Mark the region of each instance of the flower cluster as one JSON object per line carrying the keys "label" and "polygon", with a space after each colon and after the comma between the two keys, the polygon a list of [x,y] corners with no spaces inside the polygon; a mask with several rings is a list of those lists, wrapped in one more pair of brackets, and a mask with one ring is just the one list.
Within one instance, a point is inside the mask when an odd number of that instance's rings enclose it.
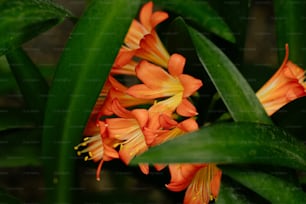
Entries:
{"label": "flower cluster", "polygon": [[[89,119],[84,132],[85,137],[82,143],[75,147],[79,156],[85,153],[85,160],[92,160],[99,163],[96,173],[96,178],[100,181],[100,172],[104,161],[109,161],[113,159],[120,159],[127,165],[136,156],[144,152],[153,146],[158,145],[168,140],[198,129],[198,125],[195,118],[198,113],[190,98],[203,85],[202,81],[191,76],[183,73],[186,61],[185,57],[177,53],[169,54],[162,43],[155,29],[157,25],[167,19],[168,13],[160,11],[153,12],[153,3],[149,2],[142,7],[139,16],[139,20],[133,20],[119,52],[112,67],[110,74],[103,88]],[[221,171],[213,164],[170,164],[169,168],[171,176],[171,181],[166,187],[173,191],[181,191],[188,188],[184,203],[207,203],[211,200],[216,198],[219,190],[221,175]],[[138,164],[144,175],[149,173],[149,164]],[[124,75],[132,79],[128,86],[117,79]],[[163,164],[155,164],[155,169],[160,170],[167,166]]]}
{"label": "flower cluster", "polygon": [[[156,26],[168,18],[168,13],[161,11],[153,11],[153,3],[149,2],[141,8],[138,20],[133,20],[119,52],[116,58],[106,82],[94,107],[84,131],[85,137],[81,143],[75,147],[78,155],[85,155],[85,160],[92,160],[99,163],[96,173],[97,180],[99,180],[103,162],[115,159],[121,159],[127,166],[135,156],[142,154],[150,148],[182,135],[199,129],[196,119],[197,110],[192,102],[191,98],[203,84],[201,80],[184,73],[184,69],[186,61],[185,57],[177,53],[169,54],[165,48],[156,31]],[[215,164],[194,164],[184,163],[182,164],[154,164],[155,170],[161,170],[168,166],[171,177],[170,183],[165,186],[170,190],[176,192],[186,190],[184,203],[200,204],[212,202],[217,198],[219,192],[222,172]],[[304,71],[288,60],[288,45],[285,58],[281,67],[271,79],[257,92],[257,96],[268,114],[271,115],[292,100],[306,95],[305,89],[306,87]],[[144,163],[139,165],[141,171],[145,174],[149,174],[149,165]],[[130,79],[123,83],[120,79]]]}

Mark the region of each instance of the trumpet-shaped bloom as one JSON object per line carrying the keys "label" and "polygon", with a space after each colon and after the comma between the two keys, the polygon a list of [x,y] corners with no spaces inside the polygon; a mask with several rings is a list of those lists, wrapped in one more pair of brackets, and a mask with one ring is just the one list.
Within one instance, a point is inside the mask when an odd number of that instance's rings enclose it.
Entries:
{"label": "trumpet-shaped bloom", "polygon": [[264,85],[256,94],[258,98],[264,107],[268,115],[271,115],[288,103],[298,98],[302,97],[306,95],[305,71],[290,61],[288,59],[289,52],[288,45],[286,45],[286,54],[283,62],[281,66],[278,70]]}
{"label": "trumpet-shaped bloom", "polygon": [[165,185],[170,191],[181,191],[187,188],[184,200],[184,204],[206,204],[217,199],[220,187],[222,171],[217,168],[215,164],[170,164],[169,167],[171,178],[170,184]]}
{"label": "trumpet-shaped bloom", "polygon": [[127,93],[137,98],[144,99],[155,99],[169,97],[157,103],[152,107],[150,112],[159,112],[163,111],[168,110],[169,113],[173,112],[178,106],[184,106],[179,109],[183,116],[193,116],[196,114],[196,110],[192,104],[184,99],[190,96],[198,90],[202,85],[202,81],[190,76],[183,73],[185,62],[185,58],[178,54],[173,54],[170,58],[168,64],[168,69],[169,73],[165,70],[160,67],[145,61],[140,62],[136,69],[136,74],[139,79],[144,83],[142,84],[134,85],[127,90]]}
{"label": "trumpet-shaped bloom", "polygon": [[[148,149],[148,147],[145,141],[145,138],[142,131],[148,120],[148,114],[147,110],[143,109],[135,109],[131,111],[126,110],[120,105],[118,100],[113,100],[113,112],[120,118],[109,118],[105,120],[106,124],[107,134],[108,137],[117,141],[114,147],[119,147],[119,157],[125,164],[129,164],[132,158],[137,155],[142,153]],[[148,174],[148,165],[144,164],[141,164],[140,167],[144,174]]]}
{"label": "trumpet-shaped bloom", "polygon": [[74,147],[75,150],[79,150],[77,152],[78,156],[82,155],[83,154],[87,154],[84,158],[85,161],[89,160],[93,160],[95,162],[99,162],[98,169],[97,167],[96,174],[96,178],[99,182],[100,178],[100,174],[102,167],[103,162],[105,161],[109,161],[113,159],[119,158],[118,152],[112,147],[114,141],[109,139],[110,138],[105,138],[102,136],[104,133],[105,128],[104,127],[104,123],[100,124],[101,128],[102,126],[101,134],[97,134],[93,136],[87,137],[84,138],[83,142]]}
{"label": "trumpet-shaped bloom", "polygon": [[141,58],[146,59],[160,65],[166,67],[168,59],[169,59],[169,55],[167,51],[164,47],[155,30],[155,28],[158,24],[162,22],[168,18],[168,14],[166,12],[158,11],[153,12],[153,2],[149,2],[143,6],[140,12],[139,21],[133,19],[133,21],[125,38],[124,42],[125,44],[124,49],[132,51],[136,51],[135,55]]}

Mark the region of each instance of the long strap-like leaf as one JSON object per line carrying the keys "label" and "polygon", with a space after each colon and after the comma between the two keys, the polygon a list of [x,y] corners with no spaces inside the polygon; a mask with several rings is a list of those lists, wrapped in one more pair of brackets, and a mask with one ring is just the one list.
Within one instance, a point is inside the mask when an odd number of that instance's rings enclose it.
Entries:
{"label": "long strap-like leaf", "polygon": [[104,1],[98,0],[93,0],[79,21],[73,32],[61,58],[50,90],[44,126],[43,143],[43,153],[46,181],[47,186],[53,189],[47,192],[47,198],[49,203],[71,203],[73,186],[75,171],[75,153],[73,147],[80,142],[86,122],[104,83],[118,51],[128,30],[130,23],[135,16],[139,8],[139,1],[130,2],[125,0]]}

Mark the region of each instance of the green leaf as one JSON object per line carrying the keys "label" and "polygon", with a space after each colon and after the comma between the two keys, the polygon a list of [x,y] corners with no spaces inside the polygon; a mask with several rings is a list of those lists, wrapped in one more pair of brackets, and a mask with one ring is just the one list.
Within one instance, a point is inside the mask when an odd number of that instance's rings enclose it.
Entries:
{"label": "green leaf", "polygon": [[42,121],[48,92],[48,85],[36,66],[33,63],[26,53],[20,48],[7,54],[7,59],[10,65],[12,71],[19,86],[20,90],[23,95],[25,101],[32,112],[37,112],[39,117],[36,119]]}
{"label": "green leaf", "polygon": [[306,5],[304,1],[295,1],[273,0],[274,6],[276,29],[276,36],[278,47],[279,64],[283,61],[283,57],[285,53],[285,44],[288,43],[290,51],[290,59],[295,63],[306,69],[306,49],[305,51],[306,39],[305,37],[306,33],[306,29],[305,25],[306,21],[305,16]]}
{"label": "green leaf", "polygon": [[265,204],[265,200],[253,193],[251,193],[244,187],[233,181],[230,178],[226,177],[223,173],[222,178],[220,190],[216,202],[218,204],[233,204],[231,203],[240,204],[254,204],[258,203]]}
{"label": "green leaf", "polygon": [[40,158],[41,152],[41,132],[39,129],[33,130],[35,129],[27,129],[29,130],[1,131],[0,142],[0,167],[8,167],[33,166],[37,166],[41,164]]}
{"label": "green leaf", "polygon": [[209,40],[199,32],[190,27],[189,31],[195,47],[199,58],[201,62],[214,84],[216,88],[228,109],[232,116],[235,121],[244,121],[266,123],[271,123],[271,121],[260,103],[257,98],[252,89],[245,79],[230,60],[225,56],[221,50],[217,47]]}
{"label": "green leaf", "polygon": [[1,15],[0,28],[0,56],[6,53],[8,50],[19,47],[21,44],[29,40],[42,32],[46,31],[53,26],[63,21],[67,17],[72,15],[68,11],[57,5],[49,1],[39,0],[26,0],[28,1],[20,0],[0,0],[0,11]]}
{"label": "green leaf", "polygon": [[154,0],[155,4],[165,9],[175,13],[181,16],[186,20],[189,20],[201,26],[206,30],[215,34],[231,42],[235,42],[235,38],[230,29],[220,16],[216,12],[208,3],[204,1],[200,1],[190,0],[189,1],[183,0],[174,0],[170,1],[158,0]]}
{"label": "green leaf", "polygon": [[273,165],[281,166],[299,169],[306,169],[306,147],[284,131],[272,125],[268,125],[253,123],[233,122],[231,123],[222,123],[204,127],[199,130],[179,137],[158,146],[152,148],[140,156],[133,160],[133,164],[146,162],[153,163],[181,163],[188,162],[207,163],[228,164],[232,163],[237,164],[245,163]]}
{"label": "green leaf", "polygon": [[268,200],[272,203],[306,203],[306,193],[302,191],[301,187],[297,186],[292,182],[286,180],[279,177],[262,172],[251,170],[240,169],[222,168],[223,172],[227,175],[249,188],[256,192],[260,195]]}
{"label": "green leaf", "polygon": [[71,203],[73,186],[75,170],[75,152],[73,147],[80,142],[85,125],[97,98],[107,77],[118,51],[122,44],[125,35],[133,18],[135,17],[140,5],[138,1],[129,2],[124,0],[106,1],[95,0],[91,2],[88,8],[80,19],[76,27],[71,36],[58,65],[50,91],[48,100],[44,126],[43,149],[45,173],[47,186],[55,190],[48,191],[47,202],[52,203],[60,202]]}

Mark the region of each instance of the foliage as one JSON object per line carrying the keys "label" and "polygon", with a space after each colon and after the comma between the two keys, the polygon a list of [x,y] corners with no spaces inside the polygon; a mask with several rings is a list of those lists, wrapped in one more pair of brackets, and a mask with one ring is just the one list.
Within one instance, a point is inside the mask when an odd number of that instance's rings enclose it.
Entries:
{"label": "foliage", "polygon": [[[81,182],[84,172],[78,172],[85,165],[79,161],[73,147],[81,141],[84,128],[130,25],[144,1],[129,1],[121,0],[107,1],[91,0],[80,18],[76,18],[71,12],[51,1],[41,0],[0,0],[0,12],[1,16],[0,29],[1,36],[0,43],[0,77],[2,98],[6,99],[10,92],[22,94],[22,102],[16,106],[9,104],[2,105],[0,112],[0,168],[13,168],[28,166],[42,167],[45,193],[44,203],[70,203],[88,199],[88,195],[96,201],[106,199],[117,200],[116,193],[124,193],[116,191],[112,194],[96,194],[82,190],[78,197],[73,189],[82,189]],[[159,27],[158,31],[169,50],[183,54],[187,59],[187,72],[202,79],[204,86],[193,100],[199,111],[198,119],[200,130],[157,146],[132,161],[133,165],[139,162],[160,163],[193,162],[214,162],[224,171],[218,203],[255,203],[259,201],[268,202],[305,203],[306,196],[305,189],[306,153],[304,144],[306,127],[303,123],[305,116],[305,100],[301,99],[284,107],[270,119],[265,112],[248,80],[251,77],[259,81],[266,81],[264,77],[271,69],[254,71],[251,65],[247,64],[240,52],[245,43],[248,21],[243,21],[238,27],[236,23],[239,14],[248,15],[251,4],[243,3],[228,7],[223,1],[160,1],[154,1],[157,8],[169,12],[170,18]],[[301,11],[305,10],[306,4],[297,5],[277,0],[272,2],[275,10],[276,34],[280,63],[284,57],[284,43],[289,42],[291,60],[305,68],[305,39],[306,32]],[[23,48],[23,44],[40,35],[65,20],[73,22],[74,28],[55,68],[54,77],[49,81],[39,64],[34,63]],[[111,179],[123,186],[128,184],[130,178],[145,180],[147,185],[162,192],[160,196],[175,203],[174,195],[163,192],[163,185],[158,182],[168,175],[162,171],[158,178],[145,179],[131,166],[128,170],[115,164],[116,169],[106,165],[106,169],[122,172],[127,171],[125,179],[113,173]],[[22,198],[15,199],[4,190],[1,190],[0,201],[8,203]],[[149,201],[139,195],[139,203]],[[126,198],[137,202],[134,197],[126,194]],[[50,37],[49,42],[55,40]]]}

